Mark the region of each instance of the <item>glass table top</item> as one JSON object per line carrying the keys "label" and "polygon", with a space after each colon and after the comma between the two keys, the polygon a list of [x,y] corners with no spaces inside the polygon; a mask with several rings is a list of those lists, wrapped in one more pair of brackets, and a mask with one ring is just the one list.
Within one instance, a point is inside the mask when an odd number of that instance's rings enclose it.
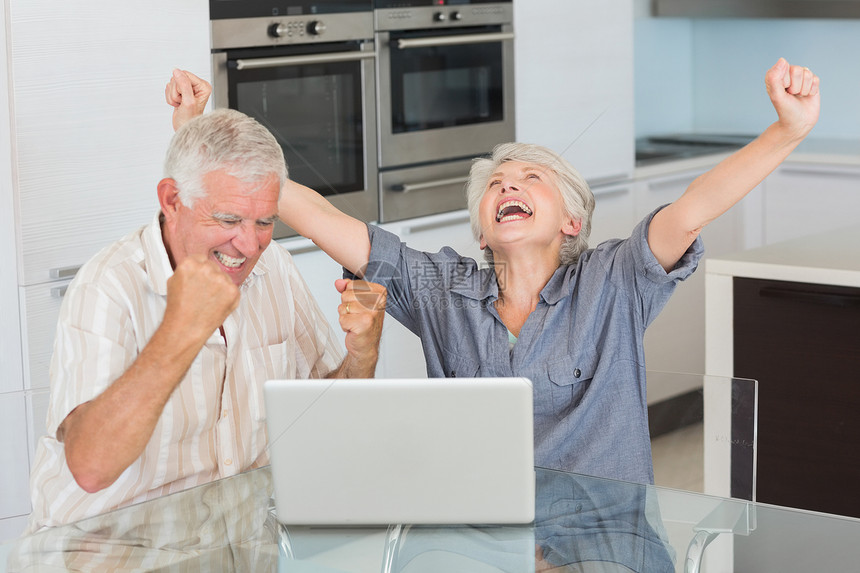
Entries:
{"label": "glass table top", "polygon": [[860,558],[860,520],[776,507],[744,501],[536,468],[536,519],[532,525],[393,526],[338,528],[281,526],[273,515],[271,471],[266,467],[61,527],[51,529],[0,546],[0,571],[185,571],[447,573],[570,571],[605,572],[744,571],[855,571]]}

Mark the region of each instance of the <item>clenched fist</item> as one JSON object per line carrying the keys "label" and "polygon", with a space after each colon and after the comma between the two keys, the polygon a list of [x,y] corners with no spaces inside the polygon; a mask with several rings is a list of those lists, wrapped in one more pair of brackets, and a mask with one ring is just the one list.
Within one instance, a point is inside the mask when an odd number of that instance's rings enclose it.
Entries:
{"label": "clenched fist", "polygon": [[212,261],[201,255],[189,255],[178,265],[173,275],[167,282],[167,307],[165,312],[164,323],[176,322],[178,327],[188,329],[189,335],[199,337],[204,342],[238,306],[240,298],[240,290],[225,273]]}

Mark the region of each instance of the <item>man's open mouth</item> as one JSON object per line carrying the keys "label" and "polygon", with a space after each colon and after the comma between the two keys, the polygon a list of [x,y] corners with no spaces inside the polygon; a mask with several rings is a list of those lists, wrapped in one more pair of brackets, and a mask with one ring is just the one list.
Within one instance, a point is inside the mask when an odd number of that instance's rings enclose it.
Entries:
{"label": "man's open mouth", "polygon": [[514,220],[529,218],[533,213],[530,207],[521,201],[517,200],[509,200],[499,204],[496,219],[497,222],[502,222]]}
{"label": "man's open mouth", "polygon": [[226,255],[220,252],[216,251],[214,254],[218,261],[224,266],[228,268],[238,268],[245,262],[246,258],[244,257],[238,258],[234,258]]}

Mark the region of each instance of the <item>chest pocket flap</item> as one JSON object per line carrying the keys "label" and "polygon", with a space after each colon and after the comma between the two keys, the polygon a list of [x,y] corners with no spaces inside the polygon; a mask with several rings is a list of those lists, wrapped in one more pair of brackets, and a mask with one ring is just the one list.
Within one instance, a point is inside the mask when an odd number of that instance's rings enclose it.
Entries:
{"label": "chest pocket flap", "polygon": [[445,368],[444,373],[445,377],[451,377],[470,378],[479,376],[480,367],[480,363],[472,358],[449,354],[445,358]]}
{"label": "chest pocket flap", "polygon": [[554,415],[559,418],[565,418],[579,405],[589,390],[597,368],[598,356],[593,346],[588,346],[580,351],[551,362],[547,364],[547,376],[551,382],[552,404]]}

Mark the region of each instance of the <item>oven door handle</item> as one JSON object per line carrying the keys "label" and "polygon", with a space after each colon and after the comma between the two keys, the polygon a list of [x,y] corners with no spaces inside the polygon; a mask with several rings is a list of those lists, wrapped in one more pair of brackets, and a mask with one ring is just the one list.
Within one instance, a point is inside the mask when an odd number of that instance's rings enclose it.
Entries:
{"label": "oven door handle", "polygon": [[427,181],[419,183],[407,184],[396,184],[391,186],[390,190],[397,192],[405,193],[446,186],[464,183],[468,182],[468,177],[464,176],[450,178],[437,180]]}
{"label": "oven door handle", "polygon": [[273,57],[269,58],[238,59],[230,63],[238,70],[243,70],[269,68],[283,66],[352,61],[375,58],[375,52],[340,52],[325,54],[316,54],[296,56]]}
{"label": "oven door handle", "polygon": [[494,42],[509,40],[514,39],[514,33],[500,32],[498,33],[491,33],[464,35],[434,37],[418,38],[402,38],[392,42],[396,47],[401,49],[431,47]]}

